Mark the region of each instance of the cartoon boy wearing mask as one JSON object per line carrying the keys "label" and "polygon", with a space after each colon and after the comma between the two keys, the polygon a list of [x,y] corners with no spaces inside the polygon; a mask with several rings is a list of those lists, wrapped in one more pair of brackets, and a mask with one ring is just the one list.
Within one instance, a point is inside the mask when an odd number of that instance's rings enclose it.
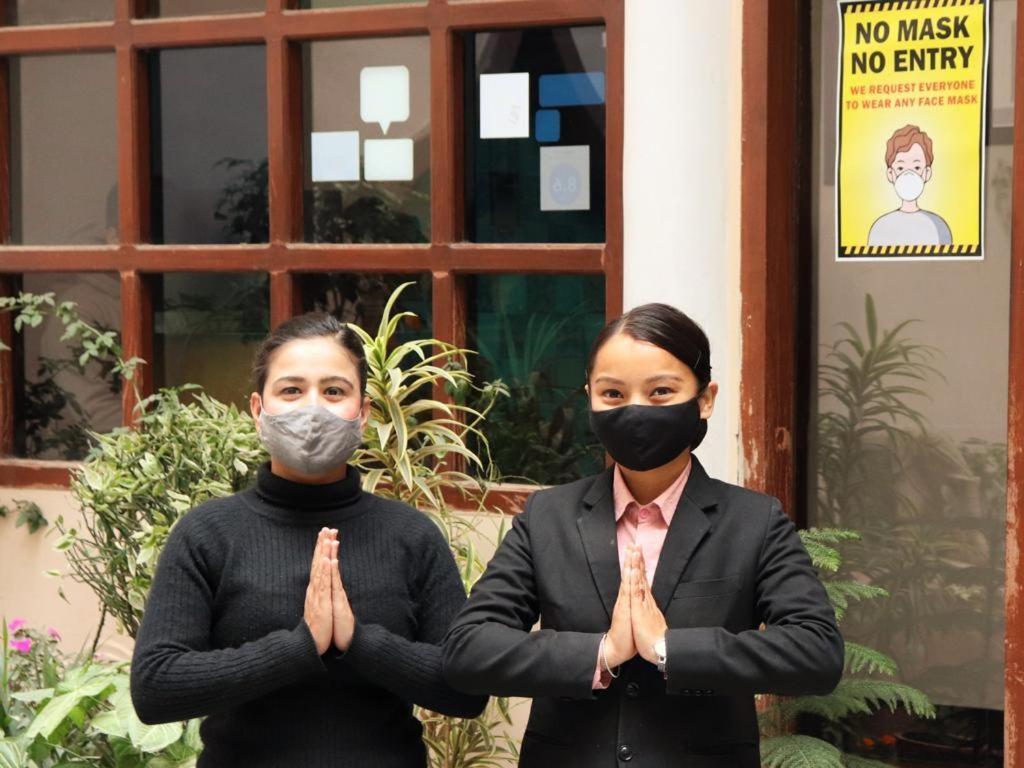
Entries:
{"label": "cartoon boy wearing mask", "polygon": [[938,214],[922,209],[917,202],[924,190],[925,185],[932,177],[933,152],[931,139],[915,125],[907,125],[893,133],[886,146],[886,176],[903,202],[899,208],[879,217],[869,229],[868,246],[917,245],[948,245],[952,243],[951,231],[945,220]]}

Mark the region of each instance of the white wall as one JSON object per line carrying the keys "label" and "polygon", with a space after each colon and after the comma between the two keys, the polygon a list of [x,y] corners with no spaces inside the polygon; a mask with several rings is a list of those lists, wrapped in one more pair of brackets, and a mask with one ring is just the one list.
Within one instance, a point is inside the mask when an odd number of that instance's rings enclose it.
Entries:
{"label": "white wall", "polygon": [[707,437],[698,454],[710,473],[724,480],[738,481],[738,420],[740,352],[739,255],[740,105],[741,0],[627,0],[625,11],[624,228],[624,308],[658,300],[677,306],[703,326],[711,341],[713,377],[722,387]]}

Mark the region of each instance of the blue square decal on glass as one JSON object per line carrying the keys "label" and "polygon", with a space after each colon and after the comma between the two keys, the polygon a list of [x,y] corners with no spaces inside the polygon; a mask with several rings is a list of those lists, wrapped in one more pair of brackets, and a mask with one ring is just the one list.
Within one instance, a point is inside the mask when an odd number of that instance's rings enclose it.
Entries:
{"label": "blue square decal on glass", "polygon": [[535,117],[535,137],[538,142],[557,142],[560,138],[560,114],[558,110],[538,110]]}

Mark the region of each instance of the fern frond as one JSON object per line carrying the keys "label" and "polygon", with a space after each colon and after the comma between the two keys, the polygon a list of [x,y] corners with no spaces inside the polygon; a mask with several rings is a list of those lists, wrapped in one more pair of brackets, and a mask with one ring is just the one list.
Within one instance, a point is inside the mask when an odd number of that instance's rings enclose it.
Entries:
{"label": "fern frond", "polygon": [[785,735],[764,740],[761,744],[761,759],[763,768],[844,768],[841,754],[837,748],[817,738],[801,735]]}
{"label": "fern frond", "polygon": [[783,701],[779,707],[782,718],[788,718],[803,713],[814,714],[834,723],[853,714],[869,714],[887,705],[892,712],[901,707],[914,716],[929,718],[935,717],[935,710],[927,696],[915,688],[891,681],[866,679],[847,679],[841,681],[833,693],[826,696],[804,696]]}
{"label": "fern frond", "polygon": [[837,620],[842,620],[851,602],[856,602],[889,596],[888,591],[880,587],[847,580],[829,580],[823,582],[830,601],[835,611]]}
{"label": "fern frond", "polygon": [[898,672],[898,666],[892,658],[881,652],[865,646],[848,641],[845,642],[845,667],[848,674],[858,674],[863,673],[893,676]]}
{"label": "fern frond", "polygon": [[847,768],[891,768],[891,764],[860,756],[844,753],[842,757],[843,763]]}

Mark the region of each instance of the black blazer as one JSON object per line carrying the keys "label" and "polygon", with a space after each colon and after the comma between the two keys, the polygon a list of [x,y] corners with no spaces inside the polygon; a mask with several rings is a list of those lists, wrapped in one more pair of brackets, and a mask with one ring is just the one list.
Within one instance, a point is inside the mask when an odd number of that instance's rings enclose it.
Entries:
{"label": "black blazer", "polygon": [[[619,766],[703,768],[757,768],[759,739],[753,694],[827,694],[835,688],[844,670],[844,646],[831,605],[795,529],[776,499],[710,478],[694,456],[691,473],[670,526],[652,583],[652,592],[667,621],[667,679],[639,655],[625,664],[607,691],[591,690],[600,639],[608,628],[620,580],[611,472],[532,494],[446,636],[444,672],[450,684],[468,693],[533,697],[532,709],[522,746],[520,766],[543,768]],[[540,618],[541,630],[529,631]]]}

